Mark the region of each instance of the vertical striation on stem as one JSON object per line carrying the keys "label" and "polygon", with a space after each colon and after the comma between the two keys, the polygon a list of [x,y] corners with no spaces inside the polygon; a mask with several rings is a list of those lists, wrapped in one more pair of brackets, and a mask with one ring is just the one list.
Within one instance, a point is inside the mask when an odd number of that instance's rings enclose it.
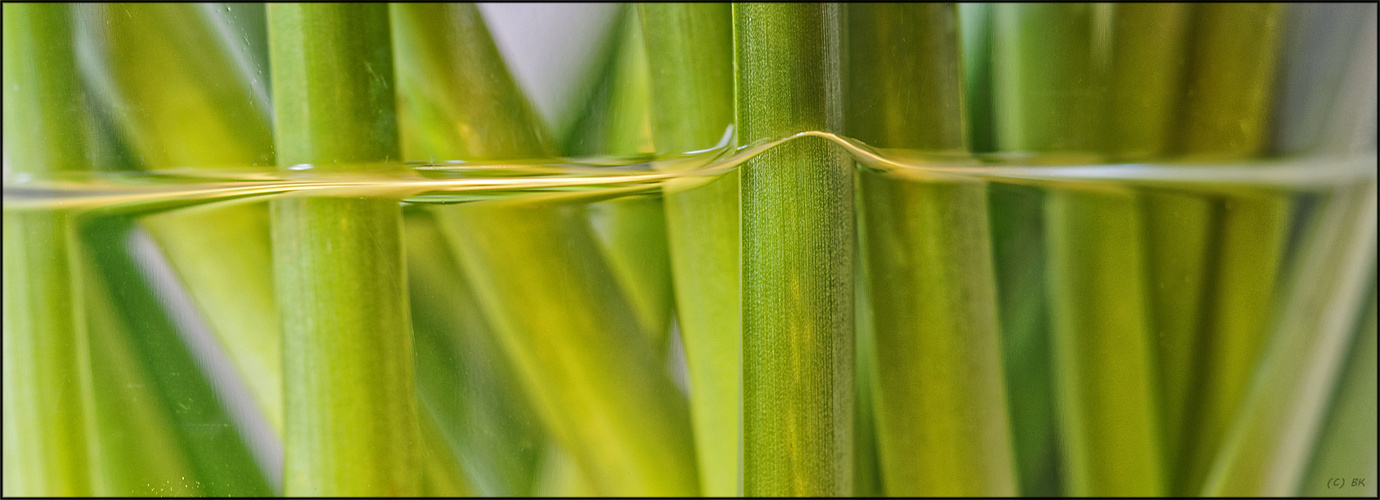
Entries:
{"label": "vertical striation on stem", "polygon": [[[842,495],[851,493],[854,260],[853,174],[842,152],[822,141],[802,140],[780,145],[747,162],[741,170],[741,211],[743,483],[745,495]],[[840,132],[840,6],[832,4],[733,4],[738,143],[744,145],[810,130]]]}

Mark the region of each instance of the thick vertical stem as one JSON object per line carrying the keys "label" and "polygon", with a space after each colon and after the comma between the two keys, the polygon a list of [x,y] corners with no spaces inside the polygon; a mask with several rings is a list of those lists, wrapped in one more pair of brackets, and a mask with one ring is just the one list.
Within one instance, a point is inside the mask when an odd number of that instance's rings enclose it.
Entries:
{"label": "thick vertical stem", "polygon": [[[95,494],[90,466],[94,435],[87,333],[84,322],[82,288],[76,269],[72,214],[61,211],[4,213],[3,359],[4,371],[4,494],[26,496],[82,496]],[[16,174],[42,174],[89,169],[83,119],[86,112],[74,60],[71,6],[56,4],[5,4],[3,28],[4,143]]]}
{"label": "thick vertical stem", "polygon": [[[667,232],[679,322],[691,383],[691,411],[702,494],[716,496],[733,496],[741,493],[739,443],[740,347],[738,175],[736,171],[709,181],[691,178],[671,180],[664,189]],[[638,5],[651,71],[653,135],[657,152],[668,156],[712,148],[720,142],[733,122],[732,15],[729,4],[688,4],[650,3]]]}
{"label": "thick vertical stem", "polygon": [[[884,174],[860,173],[867,253],[861,257],[868,269],[870,306],[876,334],[878,443],[886,492],[891,495],[1015,495],[1016,479],[1002,370],[995,284],[988,227],[985,183],[949,178],[924,178],[897,171]],[[955,6],[855,4],[848,7],[849,63],[848,134],[875,147],[930,151],[966,150],[957,15]]]}
{"label": "thick vertical stem", "polygon": [[[417,495],[420,491],[420,455],[412,360],[412,344],[401,239],[401,211],[396,201],[384,199],[303,198],[276,201],[273,210],[273,237],[276,280],[283,317],[287,413],[285,492],[290,495]],[[268,13],[275,107],[278,165],[313,164],[318,171],[352,168],[339,165],[399,159],[392,84],[394,74],[386,4],[282,4],[271,6]]]}
{"label": "thick vertical stem", "polygon": [[[854,311],[854,230],[852,173],[842,153],[823,141],[807,140],[783,144],[747,162],[741,171],[743,376],[743,478],[745,495],[841,495],[851,493],[851,435]],[[809,130],[840,131],[840,6],[825,4],[737,4],[733,5],[737,84],[736,111],[739,144],[749,144]]]}

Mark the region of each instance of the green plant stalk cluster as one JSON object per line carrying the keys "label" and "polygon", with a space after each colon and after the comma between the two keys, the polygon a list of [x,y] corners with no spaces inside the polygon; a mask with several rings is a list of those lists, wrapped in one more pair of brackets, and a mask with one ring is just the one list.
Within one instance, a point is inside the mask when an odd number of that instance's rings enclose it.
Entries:
{"label": "green plant stalk cluster", "polygon": [[[1002,354],[1006,378],[1006,388],[1021,495],[1052,496],[1059,493],[1060,456],[1057,451],[1047,295],[1045,284],[1045,248],[1042,209],[1045,194],[1035,187],[991,182],[987,187],[992,253],[997,282],[999,314],[1002,332]],[[992,29],[994,5],[962,2],[959,7],[963,55],[970,149],[979,154],[996,151],[992,83]]]}
{"label": "green plant stalk cluster", "polygon": [[[642,331],[634,306],[621,290],[589,225],[587,212],[582,205],[534,196],[433,209],[438,221],[482,307],[548,432],[577,463],[595,491],[605,494],[692,494],[697,492],[688,414],[648,337]],[[549,157],[553,149],[522,95],[517,90],[473,5],[421,6],[393,6],[397,21],[410,29],[398,28],[399,80],[406,157],[507,159]]]}
{"label": "green plant stalk cluster", "polygon": [[[854,255],[853,174],[843,153],[823,141],[807,140],[783,144],[748,161],[741,169],[741,208],[743,493],[747,495],[842,495],[851,493],[854,318]],[[839,5],[801,4],[737,4],[733,5],[738,142],[741,146],[809,130],[841,131]]]}
{"label": "green plant stalk cluster", "polygon": [[[236,52],[252,52],[252,47],[234,47],[217,35],[218,12],[210,6],[186,4],[107,4],[86,6],[86,30],[101,37],[90,44],[99,51],[91,56],[96,92],[111,115],[121,141],[128,146],[139,168],[157,170],[187,167],[202,169],[273,164],[272,129],[264,96],[256,95],[252,82],[257,78],[236,62]],[[249,387],[277,435],[283,435],[281,326],[273,290],[272,255],[267,205],[243,204],[237,206],[174,210],[146,216],[140,220],[157,241]]]}
{"label": "green plant stalk cluster", "polygon": [[[1233,193],[1212,204],[1211,220],[1196,215],[1177,224],[1183,234],[1213,234],[1206,265],[1206,303],[1196,362],[1202,368],[1189,383],[1197,386],[1196,414],[1189,417],[1194,434],[1184,438],[1193,444],[1181,461],[1188,468],[1180,471],[1179,493],[1197,494],[1222,445],[1229,424],[1236,419],[1252,376],[1261,359],[1275,307],[1276,282],[1292,207],[1289,196],[1265,192]],[[1180,153],[1193,158],[1218,160],[1250,157],[1263,152],[1269,133],[1269,115],[1275,80],[1276,50],[1280,36],[1280,4],[1240,5],[1213,4],[1194,6],[1191,52],[1178,140]]]}
{"label": "green plant stalk cluster", "polygon": [[432,216],[421,210],[405,215],[409,286],[416,343],[415,356],[420,403],[436,418],[443,443],[449,443],[473,487],[470,494],[501,496],[531,495],[546,439],[491,326],[486,320],[475,297]]}
{"label": "green plant stalk cluster", "polygon": [[[1050,192],[1045,201],[1055,384],[1068,495],[1158,495],[1164,489],[1154,358],[1142,261],[1140,198],[1125,189],[1088,189],[1069,185]],[[1109,103],[1145,101],[1149,105],[1165,93],[1153,80],[1136,89],[1108,91],[1125,71],[1155,71],[1151,61],[1126,62],[1110,59],[1116,55],[1135,55],[1136,44],[1155,43],[1153,37],[1120,28],[1138,25],[1134,16],[1146,14],[1107,5],[1001,5],[995,7],[993,84],[999,150],[1099,155],[1140,140],[1145,131],[1134,130],[1106,116]],[[1119,132],[1109,138],[1108,127]]]}
{"label": "green plant stalk cluster", "polygon": [[[396,200],[316,197],[276,200],[272,208],[275,279],[283,318],[285,379],[286,421],[284,489],[287,495],[415,495],[420,493],[422,464],[413,377],[412,334],[407,302],[401,228],[401,210]],[[394,109],[393,68],[387,5],[281,4],[268,9],[278,163],[283,167],[309,163],[321,172],[348,171],[351,165],[400,159]]]}
{"label": "green plant stalk cluster", "polygon": [[[564,142],[563,154],[572,157],[612,156],[629,157],[653,153],[650,113],[650,78],[640,23],[634,5],[623,5],[613,28],[617,43],[612,43],[600,81],[580,118],[575,121]],[[632,196],[588,205],[589,219],[604,255],[620,285],[636,309],[642,329],[649,335],[657,352],[664,352],[669,331],[673,298],[663,205],[661,199],[645,196]]]}
{"label": "green plant stalk cluster", "polygon": [[[868,269],[868,293],[876,337],[878,442],[886,494],[913,496],[1015,495],[1016,481],[1002,369],[997,300],[988,232],[986,186],[980,182],[915,176],[901,171],[883,175],[864,171],[858,175],[864,215],[860,220],[868,252],[861,256]],[[961,151],[966,150],[957,11],[953,5],[905,5],[855,4],[849,6],[849,135],[875,147],[928,151]]]}
{"label": "green plant stalk cluster", "polygon": [[1289,306],[1281,310],[1239,409],[1227,430],[1200,494],[1212,496],[1282,496],[1297,493],[1307,470],[1307,460],[1338,375],[1346,358],[1344,351],[1355,328],[1354,319],[1361,314],[1371,276],[1354,272],[1374,262],[1376,243],[1376,186],[1372,184],[1341,188],[1329,193],[1310,223],[1298,255],[1309,256],[1292,266],[1281,295],[1281,303]]}
{"label": "green plant stalk cluster", "polygon": [[[670,180],[663,189],[668,240],[678,318],[691,384],[690,404],[701,493],[712,496],[740,495],[740,398],[739,207],[739,174],[735,171],[712,179],[686,178]],[[733,51],[732,14],[730,4],[663,4],[647,3],[638,5],[650,67],[652,126],[656,151],[666,157],[717,146],[734,122],[733,95]]]}
{"label": "green plant stalk cluster", "polygon": [[[4,366],[4,495],[80,496],[96,494],[91,466],[96,448],[88,338],[83,309],[83,291],[71,214],[63,212],[8,213],[4,214],[3,362]],[[5,4],[3,27],[4,116],[3,129],[5,147],[16,174],[49,174],[89,169],[82,94],[75,63],[71,6],[55,4]]]}

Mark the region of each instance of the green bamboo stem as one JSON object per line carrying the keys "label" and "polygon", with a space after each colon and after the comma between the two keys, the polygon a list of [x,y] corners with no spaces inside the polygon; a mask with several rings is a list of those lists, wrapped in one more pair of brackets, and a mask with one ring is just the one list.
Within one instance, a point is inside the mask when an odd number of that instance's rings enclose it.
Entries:
{"label": "green bamboo stem", "polygon": [[472,487],[472,494],[492,496],[525,496],[534,494],[532,489],[546,438],[494,333],[431,215],[420,211],[405,214],[409,286],[416,343],[415,353],[419,396],[423,407],[435,418],[443,443],[448,443]]}
{"label": "green bamboo stem", "polygon": [[[217,34],[218,12],[208,6],[161,4],[109,4],[89,6],[86,30],[100,34],[91,74],[105,109],[111,112],[117,133],[131,151],[138,168],[154,170],[188,167],[203,169],[273,164],[272,131],[264,95],[257,95],[252,82],[257,77],[236,61],[236,52],[253,53],[253,47],[236,47]],[[142,222],[160,246],[251,390],[277,435],[283,435],[281,330],[273,292],[272,257],[267,205],[253,204],[220,208],[173,210],[143,217]]]}
{"label": "green bamboo stem", "polygon": [[[434,209],[438,221],[527,392],[548,431],[575,460],[594,489],[604,495],[696,493],[688,414],[653,348],[640,331],[637,314],[605,262],[582,205],[514,198]],[[398,31],[399,77],[407,158],[546,158],[553,150],[523,97],[517,90],[473,5],[394,5]]]}
{"label": "green bamboo stem", "polygon": [[[4,360],[4,496],[82,496],[95,494],[91,465],[96,439],[88,349],[81,281],[74,260],[80,252],[73,241],[73,214],[61,211],[17,213],[4,212],[3,356]],[[51,174],[89,169],[84,128],[86,115],[75,63],[71,7],[57,4],[5,4],[3,28],[4,144],[15,174]]]}
{"label": "green bamboo stem", "polygon": [[[1050,192],[1045,203],[1056,391],[1065,465],[1065,492],[1075,495],[1157,495],[1163,491],[1158,407],[1146,299],[1141,270],[1140,201],[1134,193],[1122,188],[1069,186]],[[995,107],[998,118],[997,144],[1001,150],[1082,154],[1102,152],[1109,144],[1106,131],[1110,76],[1115,74],[1106,57],[1117,52],[1105,39],[1115,29],[1117,12],[1107,5],[1002,5],[995,11],[994,70]],[[1115,43],[1145,43],[1140,39],[1119,40]]]}
{"label": "green bamboo stem", "polygon": [[[738,175],[737,171],[712,179],[673,179],[664,188],[666,224],[679,325],[691,382],[690,408],[693,423],[701,492],[709,496],[732,496],[740,494],[740,438],[739,403],[741,391],[739,373],[740,348]],[[650,66],[652,121],[656,149],[660,155],[669,156],[712,148],[720,142],[733,122],[732,15],[729,4],[646,4],[638,5]]]}
{"label": "green bamboo stem", "polygon": [[[420,453],[413,379],[411,327],[408,312],[398,203],[390,199],[322,198],[280,199],[273,204],[274,269],[283,318],[285,370],[286,424],[285,492],[290,495],[417,495],[420,491]],[[319,171],[350,170],[349,164],[399,159],[392,81],[393,65],[386,4],[274,4],[268,10],[275,116],[275,139],[279,165],[314,164]]]}
{"label": "green bamboo stem", "polygon": [[[1194,429],[1192,454],[1184,460],[1182,492],[1196,492],[1217,454],[1231,422],[1236,419],[1251,378],[1261,358],[1275,305],[1275,285],[1292,203],[1286,195],[1244,192],[1231,194],[1214,204],[1216,244],[1208,258],[1215,265],[1206,278],[1212,292],[1202,334],[1201,372],[1194,384],[1198,385],[1197,415],[1191,417]],[[1263,152],[1269,133],[1268,115],[1273,92],[1281,7],[1277,4],[1229,5],[1196,5],[1183,117],[1179,127],[1178,145],[1183,154],[1195,159],[1216,160],[1249,157]],[[1199,232],[1202,228],[1180,223],[1181,232]]]}
{"label": "green bamboo stem", "polygon": [[[824,142],[811,140],[783,144],[748,161],[741,169],[742,349],[743,494],[750,495],[842,495],[851,493],[854,255],[853,175],[841,152]],[[813,4],[737,4],[733,5],[738,142],[741,146],[809,130],[840,131],[840,6]]]}
{"label": "green bamboo stem", "polygon": [[[876,334],[878,442],[886,494],[906,496],[1015,495],[1016,485],[999,340],[996,294],[987,229],[986,185],[975,181],[925,178],[896,172],[881,175],[864,171],[859,178],[865,215],[861,223],[869,252],[862,257],[868,267],[870,304]],[[875,147],[936,151],[966,150],[957,15],[955,6],[856,4],[849,6],[849,135]]]}
{"label": "green bamboo stem", "polygon": [[[1297,494],[1304,496],[1375,496],[1378,487],[1371,478],[1377,477],[1377,412],[1375,402],[1377,391],[1377,323],[1376,286],[1372,279],[1367,301],[1369,305],[1358,324],[1354,339],[1346,351],[1346,361],[1333,397],[1306,475]],[[1364,478],[1364,487],[1354,483],[1357,478]],[[1340,484],[1328,481],[1341,478],[1345,482]]]}

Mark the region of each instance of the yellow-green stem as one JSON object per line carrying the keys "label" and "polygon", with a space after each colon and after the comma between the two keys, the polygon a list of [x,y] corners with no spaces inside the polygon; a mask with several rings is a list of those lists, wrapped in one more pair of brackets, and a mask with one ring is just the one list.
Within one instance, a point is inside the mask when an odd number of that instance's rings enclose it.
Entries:
{"label": "yellow-green stem", "polygon": [[[91,381],[81,283],[75,259],[79,251],[74,244],[74,215],[63,210],[38,212],[4,212],[3,362],[4,368],[4,494],[24,496],[82,496],[95,494],[91,465],[95,436]],[[84,131],[86,114],[75,62],[71,7],[64,4],[8,4],[4,4],[3,39],[3,134],[7,155],[16,175],[47,174],[89,169]]]}
{"label": "yellow-green stem", "polygon": [[[285,492],[289,495],[348,495],[409,496],[421,493],[421,463],[413,372],[411,326],[408,312],[399,202],[386,199],[310,197],[274,201],[272,217],[275,276],[283,318],[286,397]],[[399,160],[388,9],[384,4],[274,4],[268,10],[278,164],[283,167],[310,163],[318,173],[355,169],[352,164]]]}
{"label": "yellow-green stem", "polygon": [[[679,325],[691,382],[690,404],[702,494],[716,496],[740,495],[739,359],[740,355],[738,175],[736,171],[711,179],[674,179],[664,186],[667,231]],[[729,4],[691,4],[649,3],[638,5],[650,67],[652,122],[656,152],[665,157],[716,147],[733,124],[732,15]]]}
{"label": "yellow-green stem", "polygon": [[[1002,369],[995,279],[993,274],[984,183],[965,179],[929,178],[896,171],[887,173],[863,172],[858,175],[865,216],[860,223],[868,252],[861,256],[868,271],[870,307],[876,334],[878,444],[887,495],[1015,495],[1016,481]],[[874,147],[946,152],[966,150],[957,11],[953,5],[905,5],[853,4],[848,7],[849,65],[848,134]]]}
{"label": "yellow-green stem", "polygon": [[[1266,192],[1242,192],[1227,195],[1212,203],[1213,219],[1189,219],[1179,225],[1179,234],[1202,234],[1206,223],[1216,242],[1209,251],[1204,315],[1198,359],[1196,414],[1188,416],[1193,435],[1182,437],[1192,448],[1184,450],[1177,493],[1197,493],[1240,409],[1252,376],[1260,362],[1275,309],[1276,280],[1292,206],[1289,196]],[[1268,137],[1282,5],[1276,4],[1205,4],[1194,6],[1183,115],[1177,128],[1180,153],[1202,161],[1244,158],[1263,153]]]}

